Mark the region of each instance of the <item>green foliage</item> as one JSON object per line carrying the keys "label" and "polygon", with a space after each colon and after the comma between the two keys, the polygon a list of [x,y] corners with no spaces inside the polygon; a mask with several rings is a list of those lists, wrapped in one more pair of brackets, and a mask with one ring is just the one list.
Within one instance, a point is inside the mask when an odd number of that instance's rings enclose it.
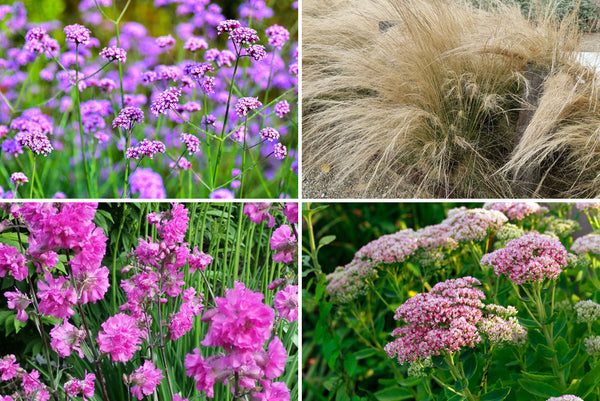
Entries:
{"label": "green foliage", "polygon": [[[573,394],[588,401],[600,400],[597,379],[600,375],[600,361],[586,352],[583,339],[600,331],[600,322],[578,323],[572,305],[580,300],[600,301],[600,286],[595,283],[600,262],[595,254],[583,255],[577,263],[566,268],[556,281],[540,287],[538,302],[527,294],[534,294],[534,287],[519,286],[519,293],[506,277],[497,278],[492,269],[479,265],[480,255],[505,246],[505,242],[488,238],[480,243],[462,243],[453,251],[444,250],[446,262],[434,268],[426,268],[410,258],[401,264],[384,265],[377,268],[377,275],[369,285],[367,293],[346,304],[334,304],[327,294],[325,276],[336,267],[348,263],[356,251],[374,239],[407,228],[417,229],[440,222],[455,204],[426,203],[420,204],[331,204],[325,209],[313,204],[306,206],[303,238],[305,282],[303,298],[303,384],[305,401],[351,399],[355,397],[371,400],[464,400],[462,393],[468,390],[477,401],[546,401],[549,397]],[[391,339],[391,330],[403,324],[393,319],[396,308],[416,293],[426,292],[439,281],[472,275],[482,282],[480,289],[486,294],[485,304],[514,305],[519,312],[518,320],[528,330],[527,341],[523,346],[509,345],[499,346],[483,341],[475,348],[432,358],[432,367],[424,367],[422,377],[409,376],[409,368],[388,357],[383,348]],[[596,214],[584,215],[570,206],[552,204],[545,220],[538,215],[511,222],[525,231],[545,227],[550,217],[572,222],[570,228],[590,230],[587,220],[596,228]],[[558,237],[568,250],[574,241],[571,231],[568,236]],[[314,251],[323,237],[327,244]],[[533,316],[526,311],[525,306],[532,310]],[[314,237],[314,249],[309,239]]]}

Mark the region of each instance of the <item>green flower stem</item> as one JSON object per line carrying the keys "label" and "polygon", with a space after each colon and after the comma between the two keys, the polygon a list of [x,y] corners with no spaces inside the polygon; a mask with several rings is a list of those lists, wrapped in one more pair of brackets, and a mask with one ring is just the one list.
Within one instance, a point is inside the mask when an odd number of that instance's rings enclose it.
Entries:
{"label": "green flower stem", "polygon": [[444,382],[440,379],[435,376],[436,375],[431,374],[431,376],[439,385],[448,390],[458,395],[463,395],[462,393],[458,392]]}
{"label": "green flower stem", "polygon": [[[554,346],[553,323],[543,324],[548,318],[542,298],[541,294],[542,286],[542,282],[536,282],[532,284],[531,292],[526,287],[522,287],[530,299],[534,302],[538,315],[541,319],[535,319],[529,308],[525,307],[540,329],[546,340],[547,346],[554,351]],[[555,352],[551,359],[552,363],[552,369],[555,376],[559,378],[561,390],[566,390],[567,384],[563,374],[562,374],[556,353]],[[552,292],[551,309],[551,317],[553,312],[556,283],[553,281],[551,285],[553,286]]]}
{"label": "green flower stem", "polygon": [[457,366],[454,362],[454,355],[451,353],[449,353],[444,356],[444,358],[448,365],[451,373],[455,380],[460,381],[464,380],[466,384],[464,389],[458,393],[464,396],[467,401],[475,401],[475,398],[470,391],[468,387],[468,381],[465,377],[462,371],[462,366]]}
{"label": "green flower stem", "polygon": [[223,144],[225,137],[225,131],[227,128],[227,124],[231,102],[232,93],[235,85],[235,80],[239,64],[240,56],[240,52],[234,44],[236,52],[236,57],[230,88],[223,121],[223,126],[220,138],[220,142],[218,145],[218,149],[215,163],[213,173],[213,178],[212,187],[216,187],[216,180],[218,169],[222,156],[223,148]]}
{"label": "green flower stem", "polygon": [[161,310],[160,297],[157,297],[156,303],[157,307],[158,314],[159,338],[159,349],[168,386],[170,397],[173,400],[173,390],[170,377],[166,358],[164,349],[165,345],[164,346],[163,326]]}
{"label": "green flower stem", "polygon": [[[307,228],[309,236],[310,256],[316,273],[317,272],[322,273],[317,257],[317,251],[313,229],[312,216],[309,212],[305,217],[307,224]],[[307,211],[311,210],[310,209],[310,204],[308,201],[305,205]]]}
{"label": "green flower stem", "polygon": [[33,199],[33,193],[35,181],[36,163],[36,157],[32,155],[32,154],[31,150],[28,154],[30,160],[31,166],[31,177],[30,188],[29,199]]}
{"label": "green flower stem", "polygon": [[88,167],[86,153],[84,135],[83,130],[81,109],[79,89],[78,82],[79,84],[79,77],[78,54],[78,43],[76,46],[75,77],[76,108],[77,108],[79,127],[80,132],[81,150],[83,159],[84,169],[86,177],[86,181],[89,195],[93,199],[95,196],[91,183],[91,179]]}
{"label": "green flower stem", "polygon": [[[242,150],[242,169],[240,170],[244,171],[246,166],[246,154],[248,150],[247,151],[246,145],[247,121],[249,120],[245,119],[244,130],[244,138]],[[244,187],[246,174],[241,174],[240,181],[240,186],[239,197],[243,199],[244,191]],[[253,171],[252,169],[249,175],[251,176]]]}

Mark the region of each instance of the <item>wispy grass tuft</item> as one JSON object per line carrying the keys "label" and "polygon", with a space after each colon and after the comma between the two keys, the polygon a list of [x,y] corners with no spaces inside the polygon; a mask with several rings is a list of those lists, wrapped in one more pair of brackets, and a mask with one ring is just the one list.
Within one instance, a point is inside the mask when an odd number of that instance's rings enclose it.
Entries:
{"label": "wispy grass tuft", "polygon": [[595,179],[600,173],[597,143],[599,114],[595,72],[577,62],[576,51],[580,37],[574,15],[557,22],[552,4],[538,2],[531,21],[523,17],[519,8],[494,1],[478,8],[466,1],[430,0],[339,2],[330,0],[323,11],[321,3],[309,1],[304,5],[303,54],[304,159],[308,173],[330,164],[338,182],[353,176],[366,177],[372,186],[382,177],[400,177],[388,189],[388,197],[396,194],[443,197],[592,196],[600,191]]}

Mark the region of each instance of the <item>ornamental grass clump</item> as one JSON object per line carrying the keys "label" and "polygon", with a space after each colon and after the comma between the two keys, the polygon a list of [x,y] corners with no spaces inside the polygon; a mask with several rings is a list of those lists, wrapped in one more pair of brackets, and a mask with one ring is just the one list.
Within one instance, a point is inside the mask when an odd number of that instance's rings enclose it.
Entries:
{"label": "ornamental grass clump", "polygon": [[253,197],[272,198],[297,196],[297,120],[294,106],[297,102],[297,6],[290,1],[273,6],[251,0],[241,2],[237,7],[225,7],[209,2],[157,1],[151,4],[81,1],[77,11],[64,13],[82,23],[33,22],[28,19],[26,7],[19,1],[2,7],[0,30],[3,39],[0,61],[2,93],[0,99],[0,143],[2,154],[0,181],[2,197],[41,198],[56,197],[87,198],[234,198]]}
{"label": "ornamental grass clump", "polygon": [[307,178],[305,188],[312,191],[318,178],[327,176],[334,187],[331,195],[348,186],[355,198],[371,193],[386,197],[469,198],[592,197],[599,193],[598,178],[598,105],[597,74],[594,68],[582,65],[576,56],[580,34],[573,13],[558,21],[551,10],[556,1],[534,3],[547,6],[528,21],[517,5],[494,1],[491,7],[475,7],[471,1],[449,0],[413,0],[402,2],[377,0],[369,2],[307,1],[303,9],[303,135]]}
{"label": "ornamental grass clump", "polygon": [[[2,207],[3,231],[0,235],[0,272],[7,305],[0,313],[7,340],[13,346],[11,353],[0,358],[0,392],[2,401],[33,400],[67,400],[77,397],[102,401],[152,398],[157,400],[238,399],[289,401],[298,397],[296,384],[298,297],[293,253],[287,261],[278,261],[271,250],[269,240],[275,230],[265,224],[255,224],[243,214],[243,205],[229,204],[182,205],[53,203],[12,203]],[[298,207],[293,205],[270,205],[274,224],[296,230]]]}

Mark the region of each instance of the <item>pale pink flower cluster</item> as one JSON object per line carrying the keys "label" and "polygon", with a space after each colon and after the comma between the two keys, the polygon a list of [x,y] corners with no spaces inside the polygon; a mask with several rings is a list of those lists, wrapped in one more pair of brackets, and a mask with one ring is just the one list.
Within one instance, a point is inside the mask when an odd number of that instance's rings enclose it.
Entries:
{"label": "pale pink flower cluster", "polygon": [[544,213],[548,212],[548,208],[540,206],[537,202],[489,202],[484,204],[484,209],[500,211],[504,214],[511,220],[519,221],[530,215],[536,214],[540,215]]}
{"label": "pale pink flower cluster", "polygon": [[591,253],[600,254],[600,234],[591,233],[578,238],[574,242],[571,247],[571,251],[580,254]]}
{"label": "pale pink flower cluster", "polygon": [[404,262],[407,258],[415,252],[418,246],[417,241],[414,237],[414,232],[412,229],[404,230],[388,235],[384,235],[362,247],[355,255],[356,258],[370,261],[374,266],[382,263],[389,264]]}
{"label": "pale pink flower cluster", "polygon": [[591,336],[593,337],[588,337],[584,339],[584,345],[588,354],[594,357],[600,356],[600,336]]}
{"label": "pale pink flower cluster", "polygon": [[578,202],[576,203],[575,204],[576,208],[581,211],[594,212],[600,212],[600,202]]}
{"label": "pale pink flower cluster", "polygon": [[582,323],[592,322],[600,319],[600,304],[594,302],[590,300],[578,301],[574,306],[577,316],[577,322]]}
{"label": "pale pink flower cluster", "polygon": [[460,242],[478,241],[482,241],[490,234],[498,230],[508,219],[503,213],[495,210],[489,210],[480,208],[468,209],[464,207],[452,209],[448,213],[448,217],[441,223],[451,226],[449,234],[451,237]]}
{"label": "pale pink flower cluster", "polygon": [[334,302],[342,304],[351,302],[358,297],[366,293],[368,287],[367,280],[374,278],[377,272],[375,267],[369,261],[365,261],[355,258],[351,262],[344,266],[337,267],[334,272],[326,275],[327,290],[329,295]]}
{"label": "pale pink flower cluster", "polygon": [[574,395],[568,394],[569,395],[565,395],[558,397],[552,397],[547,400],[548,401],[584,401],[583,399]]}
{"label": "pale pink flower cluster", "polygon": [[[270,382],[280,376],[284,370],[287,353],[280,339],[276,336],[272,337],[273,324],[275,315],[273,309],[263,303],[263,293],[250,291],[242,283],[236,282],[235,288],[226,290],[225,297],[215,298],[216,307],[204,313],[202,320],[211,324],[201,344],[210,347],[222,347],[226,353],[203,357],[197,347],[192,354],[185,355],[185,364],[187,376],[194,377],[197,390],[206,392],[207,397],[214,398],[214,384],[220,382],[225,384],[237,377],[240,391],[248,391],[257,395],[261,389],[255,381],[259,380],[263,391],[269,392],[272,386],[285,394],[280,400],[285,401],[289,400],[289,390],[283,385]],[[265,351],[265,345],[270,340]]]}
{"label": "pale pink flower cluster", "polygon": [[509,241],[505,247],[485,255],[481,258],[481,264],[493,267],[497,276],[505,275],[515,284],[522,284],[528,282],[540,282],[546,279],[556,279],[567,264],[567,251],[559,240],[548,235],[540,234],[536,232],[530,232],[517,239]]}
{"label": "pale pink flower cluster", "polygon": [[425,250],[430,250],[442,248],[451,249],[457,248],[458,244],[457,242],[450,234],[452,227],[446,224],[438,224],[425,227],[417,230],[414,236],[417,242],[417,246]]}
{"label": "pale pink flower cluster", "polygon": [[395,329],[391,334],[397,338],[392,342],[387,344],[384,349],[390,358],[396,358],[400,364],[412,362],[445,352],[454,352],[473,347],[482,341],[482,334],[495,343],[520,341],[524,330],[516,319],[508,320],[501,316],[515,310],[498,306],[487,308],[482,301],[486,298],[482,291],[473,286],[481,284],[473,276],[449,280],[436,284],[429,293],[420,293],[409,299],[397,309],[394,319],[406,321],[407,325]]}

